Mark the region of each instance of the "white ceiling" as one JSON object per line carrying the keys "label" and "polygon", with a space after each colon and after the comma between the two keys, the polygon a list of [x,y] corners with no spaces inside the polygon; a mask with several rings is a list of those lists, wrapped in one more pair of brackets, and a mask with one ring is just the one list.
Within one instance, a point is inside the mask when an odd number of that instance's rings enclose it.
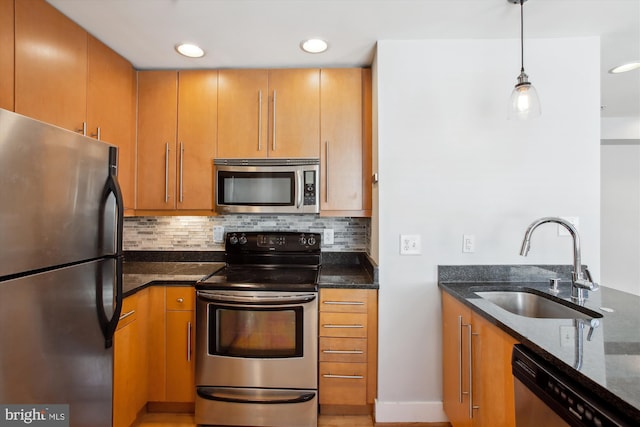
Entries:
{"label": "white ceiling", "polygon": [[[377,40],[400,40],[450,38],[519,38],[519,6],[504,0],[46,0],[127,59],[138,69],[323,67],[370,66]],[[622,63],[640,59],[640,0],[530,0],[524,4],[525,38],[542,38],[601,36],[601,104],[607,107],[602,112],[603,117],[640,117],[640,70],[618,75],[610,75],[607,70]],[[174,50],[174,44],[182,41],[195,42],[208,53],[202,59],[190,59],[179,56]],[[329,41],[328,52],[313,55],[301,52],[299,42],[308,37],[319,37]],[[514,82],[518,71],[514,69]]]}

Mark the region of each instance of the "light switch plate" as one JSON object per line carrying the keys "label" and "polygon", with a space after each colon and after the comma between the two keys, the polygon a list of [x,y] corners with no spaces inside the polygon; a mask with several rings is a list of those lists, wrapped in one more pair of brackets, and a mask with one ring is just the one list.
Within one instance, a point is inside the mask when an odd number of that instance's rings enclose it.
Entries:
{"label": "light switch plate", "polygon": [[421,255],[421,235],[400,235],[400,255]]}
{"label": "light switch plate", "polygon": [[463,236],[463,245],[462,252],[465,253],[471,253],[475,252],[475,235],[466,234],[464,235]]}

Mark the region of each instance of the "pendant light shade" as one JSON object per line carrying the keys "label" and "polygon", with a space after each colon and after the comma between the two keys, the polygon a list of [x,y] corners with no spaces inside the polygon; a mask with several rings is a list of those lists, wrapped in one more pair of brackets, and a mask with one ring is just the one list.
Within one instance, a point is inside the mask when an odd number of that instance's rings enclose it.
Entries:
{"label": "pendant light shade", "polygon": [[525,119],[537,117],[541,115],[541,110],[539,98],[536,89],[528,80],[528,76],[522,71],[518,78],[518,82],[514,88],[511,95],[509,107],[509,119]]}
{"label": "pendant light shade", "polygon": [[524,53],[523,30],[523,3],[527,0],[506,0],[511,3],[520,5],[521,19],[521,68],[519,76],[517,78],[517,83],[514,88],[511,95],[509,105],[509,119],[527,119],[541,116],[541,109],[539,97],[535,88],[529,81],[528,76],[525,72],[524,67]]}

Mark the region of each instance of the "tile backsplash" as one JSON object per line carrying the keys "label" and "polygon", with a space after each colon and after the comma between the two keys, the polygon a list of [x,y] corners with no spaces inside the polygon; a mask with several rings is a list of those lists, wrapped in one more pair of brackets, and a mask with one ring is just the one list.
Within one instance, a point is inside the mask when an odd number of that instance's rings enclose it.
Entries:
{"label": "tile backsplash", "polygon": [[224,250],[224,244],[213,243],[213,226],[223,226],[226,233],[231,231],[293,231],[322,233],[325,228],[334,229],[334,244],[330,245],[321,244],[323,250],[334,252],[369,252],[370,244],[370,219],[343,217],[337,218],[312,215],[247,215],[235,214],[210,217],[192,216],[126,217],[124,223],[123,249],[131,251],[155,250],[180,251]]}

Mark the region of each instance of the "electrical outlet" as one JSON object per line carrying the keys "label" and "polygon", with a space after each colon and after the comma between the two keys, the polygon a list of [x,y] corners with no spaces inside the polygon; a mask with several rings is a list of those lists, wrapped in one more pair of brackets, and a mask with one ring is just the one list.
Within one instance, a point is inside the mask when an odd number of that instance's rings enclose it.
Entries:
{"label": "electrical outlet", "polygon": [[400,235],[400,255],[421,255],[421,239],[420,235]]}
{"label": "electrical outlet", "polygon": [[223,243],[224,241],[224,227],[222,226],[214,226],[213,229],[213,242],[216,243]]}
{"label": "electrical outlet", "polygon": [[324,229],[323,232],[323,243],[326,245],[330,245],[334,244],[334,230],[332,229]]}
{"label": "electrical outlet", "polygon": [[576,328],[572,326],[560,326],[560,343],[562,347],[571,347],[575,345],[575,336]]}

